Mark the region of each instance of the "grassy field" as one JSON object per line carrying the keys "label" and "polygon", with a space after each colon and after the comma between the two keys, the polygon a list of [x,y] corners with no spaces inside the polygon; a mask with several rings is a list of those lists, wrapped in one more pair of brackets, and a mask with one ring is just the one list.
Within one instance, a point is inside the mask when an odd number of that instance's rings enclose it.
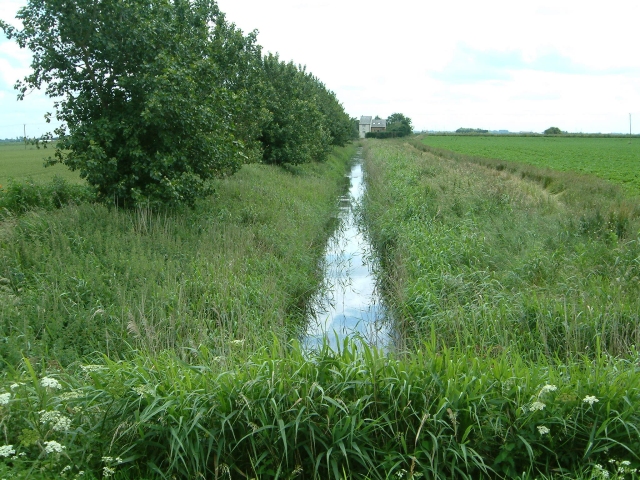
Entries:
{"label": "grassy field", "polygon": [[555,172],[437,157],[403,142],[366,141],[365,163],[369,191],[363,212],[382,262],[386,293],[405,341],[396,351],[381,351],[347,338],[336,352],[325,346],[305,352],[296,339],[304,322],[306,301],[319,284],[319,260],[331,229],[352,148],[341,150],[329,162],[287,169],[252,164],[217,184],[217,194],[187,211],[116,210],[83,201],[60,209],[10,212],[0,224],[0,354],[5,364],[0,374],[0,478],[140,479],[199,478],[465,479],[488,478],[555,479],[638,478],[640,439],[640,356],[634,346],[638,343],[639,283],[638,207],[609,184]]}
{"label": "grassy field", "polygon": [[434,136],[430,135],[422,138],[424,144],[434,148],[450,150],[467,155],[524,163],[564,171],[571,171],[594,175],[623,185],[626,191],[634,195],[640,196],[640,138],[545,137],[493,136]]}
{"label": "grassy field", "polygon": [[44,183],[50,181],[55,176],[62,177],[65,181],[73,183],[82,183],[78,173],[69,171],[67,167],[60,165],[45,168],[43,164],[45,158],[53,155],[55,147],[51,146],[45,149],[30,145],[25,148],[25,144],[18,142],[0,142],[0,184],[4,188],[11,179],[18,181],[23,181],[29,179],[36,183]]}

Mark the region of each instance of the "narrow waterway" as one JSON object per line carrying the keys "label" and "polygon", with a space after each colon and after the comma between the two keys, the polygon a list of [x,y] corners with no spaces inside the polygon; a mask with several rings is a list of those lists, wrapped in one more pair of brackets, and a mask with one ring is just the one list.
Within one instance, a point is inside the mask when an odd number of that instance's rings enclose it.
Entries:
{"label": "narrow waterway", "polygon": [[391,330],[384,306],[377,289],[377,284],[373,269],[375,261],[372,248],[357,219],[355,211],[363,196],[365,187],[362,168],[362,148],[355,155],[349,176],[350,182],[349,193],[340,199],[339,225],[328,242],[325,254],[325,279],[323,287],[311,303],[311,313],[303,343],[308,349],[321,344],[325,336],[333,348],[347,336],[359,336],[372,345],[387,347],[391,342]]}

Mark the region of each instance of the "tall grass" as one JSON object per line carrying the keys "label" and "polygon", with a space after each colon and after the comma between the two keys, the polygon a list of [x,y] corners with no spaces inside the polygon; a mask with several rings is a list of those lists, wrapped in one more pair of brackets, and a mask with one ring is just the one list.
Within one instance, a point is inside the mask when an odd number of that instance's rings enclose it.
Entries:
{"label": "tall grass", "polygon": [[354,146],[338,151],[328,162],[286,170],[262,165],[247,165],[236,175],[216,182],[216,195],[199,203],[194,210],[156,211],[144,207],[130,212],[91,203],[74,204],[55,211],[37,209],[18,215],[9,214],[0,225],[0,355],[8,365],[19,365],[23,357],[66,365],[96,351],[114,358],[125,358],[133,349],[153,354],[169,349],[187,360],[191,351],[204,344],[221,355],[227,355],[231,341],[242,342],[248,352],[270,339],[270,332],[288,339],[304,319],[307,300],[320,283],[319,259],[331,230],[339,194],[346,188],[344,177]]}
{"label": "tall grass", "polygon": [[[303,352],[297,343],[282,346],[277,341],[242,360],[219,357],[205,347],[196,350],[190,366],[170,354],[117,362],[98,360],[96,364],[64,369],[30,365],[0,382],[5,401],[0,407],[0,415],[6,458],[0,460],[0,474],[18,476],[30,471],[33,478],[57,478],[63,469],[67,478],[111,476],[118,478],[367,478],[371,479],[408,478],[535,478],[542,474],[559,478],[590,478],[597,465],[614,473],[617,467],[638,468],[640,375],[632,365],[639,357],[616,361],[600,353],[594,360],[561,368],[545,362],[530,365],[503,352],[493,358],[479,357],[473,349],[439,348],[434,335],[410,356],[399,357],[346,339],[335,352],[326,344],[314,352]],[[52,441],[60,445],[61,452],[46,453]]]}
{"label": "tall grass", "polygon": [[624,355],[640,341],[640,203],[623,195],[614,185],[586,176],[451,154],[443,157],[398,142],[366,142],[365,165],[369,187],[364,209],[372,238],[383,259],[386,288],[409,346],[435,327],[443,345],[471,345],[481,354],[513,349],[532,359],[551,358],[567,359],[600,349],[613,355]]}

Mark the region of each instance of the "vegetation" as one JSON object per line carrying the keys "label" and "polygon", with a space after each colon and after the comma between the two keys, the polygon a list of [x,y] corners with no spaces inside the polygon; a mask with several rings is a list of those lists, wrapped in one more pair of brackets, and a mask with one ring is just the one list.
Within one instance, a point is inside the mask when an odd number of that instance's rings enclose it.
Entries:
{"label": "vegetation", "polygon": [[213,0],[134,0],[130,2],[78,0],[31,0],[17,13],[24,26],[22,31],[0,21],[5,34],[33,52],[32,73],[18,84],[21,99],[27,90],[46,86],[47,95],[57,98],[56,115],[63,125],[54,132],[59,138],[51,164],[64,163],[97,189],[98,197],[124,205],[195,203],[197,199],[212,193],[211,179],[236,172],[242,164],[264,158],[269,163],[298,163],[325,159],[332,145],[345,145],[351,122],[334,95],[312,76],[269,55],[263,60],[253,32],[246,36],[227,21]]}
{"label": "vegetation", "polygon": [[456,133],[467,134],[474,134],[472,133],[479,134],[484,134],[488,133],[488,130],[484,129],[476,128],[466,128],[462,127],[458,129],[457,128]]}
{"label": "vegetation", "polygon": [[[375,138],[380,139],[404,137],[412,134],[413,130],[411,119],[400,113],[394,113],[386,120],[386,130],[384,131],[367,132],[364,138]],[[377,120],[379,117],[375,116]]]}
{"label": "vegetation", "polygon": [[[349,146],[324,164],[315,163],[287,170],[256,164],[244,166],[235,176],[215,182],[216,196],[196,204],[195,209],[157,210],[147,208],[125,211],[85,202],[51,212],[37,209],[18,216],[6,212],[0,233],[0,354],[4,367],[19,365],[23,357],[67,365],[97,350],[115,358],[124,358],[139,348],[152,353],[171,349],[181,358],[188,358],[190,349],[204,344],[214,352],[218,348],[227,349],[231,340],[243,340],[249,349],[261,345],[273,333],[288,339],[304,319],[307,298],[318,288],[320,271],[318,263],[333,224],[337,198],[344,188],[344,172],[354,148]],[[10,192],[4,193],[0,201],[9,203]]]}
{"label": "vegetation", "polygon": [[328,91],[318,79],[307,73],[304,68],[298,67],[291,62],[285,63],[276,56],[269,54],[264,59],[264,73],[268,83],[268,92],[266,96],[266,107],[269,112],[268,119],[263,125],[260,140],[264,146],[263,159],[266,164],[297,164],[323,160],[333,146],[344,146],[351,138],[351,121],[338,102],[333,93]]}
{"label": "vegetation", "polygon": [[[511,168],[511,162],[534,165],[538,167],[592,174],[622,185],[627,193],[640,196],[640,173],[637,168],[640,161],[640,141],[635,138],[623,137],[615,138],[574,136],[570,137],[516,136],[483,136],[429,135],[422,138],[423,143],[429,147],[432,153],[448,156],[453,151],[466,155],[488,159],[499,159],[505,168]],[[520,168],[516,164],[512,168]]]}
{"label": "vegetation", "polygon": [[[521,365],[524,371],[536,371],[542,364],[563,371],[579,368],[585,376],[583,382],[602,386],[616,384],[616,379],[602,380],[598,372],[603,356],[619,364],[621,378],[631,378],[640,385],[640,373],[635,365],[640,334],[640,269],[640,204],[610,184],[592,177],[454,154],[445,157],[433,155],[430,148],[416,139],[411,147],[397,142],[368,142],[364,148],[368,190],[364,214],[374,245],[381,256],[384,287],[402,338],[409,352],[422,349],[426,340],[435,343],[437,350],[455,349],[454,364],[459,355],[470,355],[479,362],[508,358],[509,365]],[[513,457],[513,452],[527,450],[531,459],[544,458],[548,447],[575,464],[568,469],[575,478],[581,462],[603,465],[611,459],[604,450],[597,453],[587,449],[574,450],[563,444],[567,430],[563,428],[544,445],[527,441],[497,457],[479,455],[491,466]],[[619,443],[636,469],[640,464],[635,433]],[[561,414],[563,426],[569,420],[580,423],[573,407]],[[628,385],[619,389],[619,395],[639,395],[640,387]],[[527,469],[523,465],[503,472],[508,479]],[[549,408],[540,386],[539,408]],[[562,472],[549,463],[539,473]],[[536,426],[540,439],[554,431]],[[581,428],[604,432],[588,420]],[[632,416],[638,415],[637,403],[629,402]],[[470,431],[493,422],[487,419],[478,422]],[[469,445],[476,452],[483,447],[480,442]],[[618,422],[618,410],[612,408],[611,412]],[[565,382],[573,375],[564,373],[562,377]]]}
{"label": "vegetation", "polygon": [[558,135],[564,133],[557,127],[551,127],[542,132],[546,135]]}
{"label": "vegetation", "polygon": [[401,137],[410,135],[413,131],[411,119],[407,117],[400,113],[393,113],[387,120],[387,131],[396,133],[396,136]]}
{"label": "vegetation", "polygon": [[504,353],[480,357],[471,349],[437,348],[435,330],[432,339],[411,355],[400,358],[347,340],[338,353],[325,346],[314,352],[303,352],[297,343],[286,345],[276,343],[245,358],[234,353],[234,343],[222,357],[202,348],[192,351],[193,366],[166,355],[116,362],[101,359],[66,370],[25,363],[24,373],[8,378],[2,387],[0,412],[5,444],[0,443],[0,474],[7,478],[59,478],[61,471],[69,478],[115,477],[120,478],[439,478],[550,478],[605,478],[594,474],[611,471],[611,478],[633,478],[619,472],[630,472],[638,467],[638,373],[631,366],[637,357],[621,362],[600,355],[593,363],[560,367],[543,362],[529,365]]}

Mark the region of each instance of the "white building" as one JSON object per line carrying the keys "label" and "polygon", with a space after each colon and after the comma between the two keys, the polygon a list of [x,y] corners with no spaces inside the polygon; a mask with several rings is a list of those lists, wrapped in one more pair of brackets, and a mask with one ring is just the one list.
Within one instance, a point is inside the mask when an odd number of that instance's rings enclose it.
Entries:
{"label": "white building", "polygon": [[373,118],[372,116],[361,116],[359,124],[359,137],[361,138],[365,138],[365,134],[371,131],[371,127]]}

